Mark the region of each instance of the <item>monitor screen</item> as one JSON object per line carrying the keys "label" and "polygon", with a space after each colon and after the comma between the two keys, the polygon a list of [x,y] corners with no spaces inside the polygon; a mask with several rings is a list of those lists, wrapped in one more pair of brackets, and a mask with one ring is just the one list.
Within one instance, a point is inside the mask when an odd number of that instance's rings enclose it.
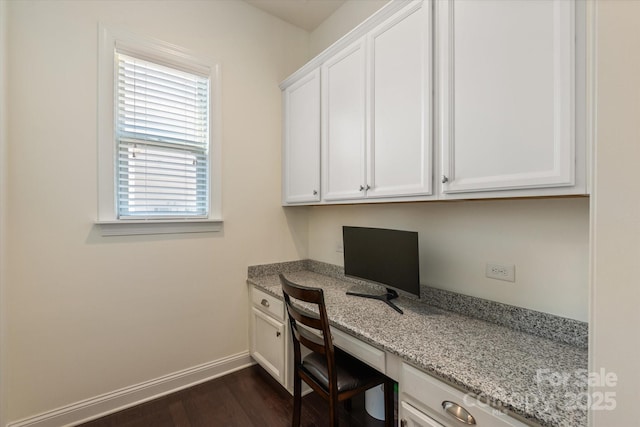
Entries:
{"label": "monitor screen", "polygon": [[343,226],[344,265],[345,275],[374,282],[419,296],[420,289],[418,243],[418,232],[362,227]]}

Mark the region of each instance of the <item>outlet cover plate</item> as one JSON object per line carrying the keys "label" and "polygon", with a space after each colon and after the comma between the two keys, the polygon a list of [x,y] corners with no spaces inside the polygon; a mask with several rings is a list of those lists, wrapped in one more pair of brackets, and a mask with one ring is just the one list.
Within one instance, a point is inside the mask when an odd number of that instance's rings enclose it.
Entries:
{"label": "outlet cover plate", "polygon": [[489,278],[511,282],[515,282],[515,265],[509,265],[493,263],[487,263],[486,268],[485,275]]}

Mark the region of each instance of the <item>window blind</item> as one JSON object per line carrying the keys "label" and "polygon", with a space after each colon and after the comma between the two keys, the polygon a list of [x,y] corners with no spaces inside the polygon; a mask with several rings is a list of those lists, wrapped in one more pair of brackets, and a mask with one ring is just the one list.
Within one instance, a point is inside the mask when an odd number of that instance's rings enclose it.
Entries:
{"label": "window blind", "polygon": [[117,64],[116,127],[117,150],[116,169],[118,218],[140,218],[207,217],[209,207],[209,119],[209,78],[158,64],[116,51]]}

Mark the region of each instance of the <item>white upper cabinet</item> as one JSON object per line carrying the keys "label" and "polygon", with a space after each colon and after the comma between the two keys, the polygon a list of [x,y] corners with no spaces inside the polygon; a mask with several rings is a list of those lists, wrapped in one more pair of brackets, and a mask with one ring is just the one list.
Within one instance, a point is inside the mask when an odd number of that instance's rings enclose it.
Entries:
{"label": "white upper cabinet", "polygon": [[430,2],[418,2],[404,9],[373,30],[368,37],[368,46],[370,78],[370,112],[369,135],[367,147],[367,197],[393,197],[431,194],[432,169],[431,92],[431,46],[432,38]]}
{"label": "white upper cabinet", "polygon": [[445,194],[455,193],[557,187],[572,187],[575,183],[576,142],[575,87],[575,3],[568,0],[453,0],[438,2],[440,94],[441,191]]}
{"label": "white upper cabinet", "polygon": [[322,66],[323,168],[323,201],[431,195],[432,168],[431,121],[431,14],[430,2],[413,2],[369,31],[366,36],[329,58]]}
{"label": "white upper cabinet", "polygon": [[322,152],[323,200],[355,199],[365,197],[365,177],[366,98],[365,39],[360,39],[328,59],[321,67],[322,83]]}
{"label": "white upper cabinet", "polygon": [[294,83],[283,90],[284,121],[283,136],[283,203],[288,204],[318,202],[320,198],[320,70],[315,69]]}
{"label": "white upper cabinet", "polygon": [[540,196],[589,195],[588,177],[593,126],[593,96],[594,11],[588,2],[569,0],[393,0],[282,83],[285,107],[283,186],[283,204],[325,204]]}

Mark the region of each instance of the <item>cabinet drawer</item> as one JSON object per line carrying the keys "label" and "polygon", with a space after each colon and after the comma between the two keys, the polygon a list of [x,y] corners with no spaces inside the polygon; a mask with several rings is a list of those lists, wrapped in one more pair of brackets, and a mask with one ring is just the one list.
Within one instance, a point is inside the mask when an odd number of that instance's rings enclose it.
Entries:
{"label": "cabinet drawer", "polygon": [[400,405],[400,413],[401,419],[400,423],[401,427],[444,427],[432,418],[415,408],[411,405],[401,400]]}
{"label": "cabinet drawer", "polygon": [[254,287],[252,289],[252,301],[253,305],[277,319],[283,321],[284,319],[284,302],[281,300]]}
{"label": "cabinet drawer", "polygon": [[352,355],[358,359],[365,362],[379,371],[385,374],[385,353],[382,351],[360,340],[332,327],[331,329],[334,345]]}
{"label": "cabinet drawer", "polygon": [[[468,395],[407,364],[403,364],[401,376],[402,399],[409,400],[431,417],[435,418],[439,422],[447,426],[463,426],[468,424],[460,421],[451,414],[455,409],[462,406],[463,410],[457,412],[461,416],[467,413],[471,415],[475,421],[475,426],[482,427],[526,427],[523,423],[496,410]],[[452,407],[451,412],[447,412],[443,406],[445,402],[451,402]]]}

